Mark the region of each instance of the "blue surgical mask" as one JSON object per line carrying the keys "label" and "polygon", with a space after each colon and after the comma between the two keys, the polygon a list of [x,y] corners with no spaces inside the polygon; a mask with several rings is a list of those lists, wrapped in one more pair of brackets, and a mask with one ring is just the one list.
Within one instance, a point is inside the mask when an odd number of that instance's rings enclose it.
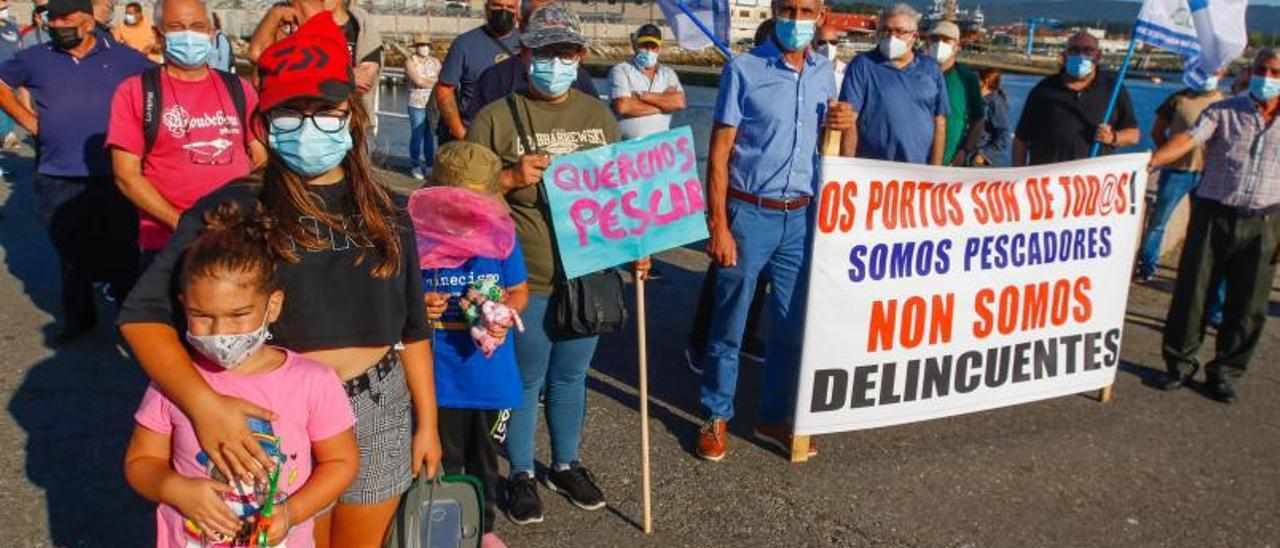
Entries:
{"label": "blue surgical mask", "polygon": [[642,68],[648,69],[657,65],[659,56],[657,52],[651,50],[643,49],[636,53],[635,58],[636,64]]}
{"label": "blue surgical mask", "polygon": [[1065,71],[1068,76],[1074,79],[1082,79],[1087,77],[1093,73],[1095,66],[1092,57],[1081,55],[1072,55],[1067,57],[1065,67]]}
{"label": "blue surgical mask", "polygon": [[1250,93],[1257,101],[1268,101],[1280,96],[1280,78],[1274,78],[1252,75],[1249,82]]}
{"label": "blue surgical mask", "polygon": [[788,51],[798,51],[803,49],[811,43],[816,32],[816,20],[804,20],[781,18],[776,18],[775,35],[782,47]]}
{"label": "blue surgical mask", "polygon": [[568,91],[577,78],[578,72],[578,61],[568,61],[558,58],[541,58],[535,57],[529,69],[529,75],[531,83],[540,93],[552,97],[558,97]]}
{"label": "blue surgical mask", "polygon": [[346,128],[333,133],[324,132],[317,128],[312,120],[305,120],[298,129],[291,131],[282,131],[269,126],[268,144],[281,158],[290,170],[307,177],[313,177],[326,173],[341,163],[353,146],[350,131]]}
{"label": "blue surgical mask", "polygon": [[165,56],[177,65],[188,68],[204,65],[207,61],[213,48],[211,38],[208,34],[187,30],[185,31],[165,32]]}
{"label": "blue surgical mask", "polygon": [[1208,93],[1217,90],[1220,84],[1220,78],[1217,76],[1211,76],[1204,79],[1198,87],[1198,91],[1202,93]]}

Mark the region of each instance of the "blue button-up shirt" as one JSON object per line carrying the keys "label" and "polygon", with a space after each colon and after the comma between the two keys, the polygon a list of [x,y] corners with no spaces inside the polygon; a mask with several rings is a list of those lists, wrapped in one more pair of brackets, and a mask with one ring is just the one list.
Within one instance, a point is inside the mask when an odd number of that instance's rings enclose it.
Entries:
{"label": "blue button-up shirt", "polygon": [[60,177],[110,176],[112,172],[109,154],[104,145],[112,98],[117,85],[126,78],[139,73],[154,65],[141,53],[107,39],[105,34],[96,32],[97,42],[85,56],[79,60],[47,43],[20,50],[15,57],[0,64],[0,80],[12,88],[27,87],[32,93],[39,122],[39,131],[36,140],[39,150],[37,172],[46,175]]}
{"label": "blue button-up shirt", "polygon": [[856,157],[922,164],[927,163],[932,146],[936,116],[946,116],[949,112],[949,102],[943,75],[936,61],[929,57],[916,53],[912,61],[900,69],[876,49],[856,57],[848,64],[839,100],[849,102],[857,115],[858,143]]}
{"label": "blue button-up shirt", "polygon": [[834,73],[827,58],[810,53],[806,55],[803,71],[798,72],[784,60],[782,51],[771,39],[746,54],[736,57],[725,66],[721,75],[715,113],[715,122],[738,128],[729,163],[729,186],[757,196],[782,199],[813,195],[818,179],[818,140],[828,101],[836,95]]}

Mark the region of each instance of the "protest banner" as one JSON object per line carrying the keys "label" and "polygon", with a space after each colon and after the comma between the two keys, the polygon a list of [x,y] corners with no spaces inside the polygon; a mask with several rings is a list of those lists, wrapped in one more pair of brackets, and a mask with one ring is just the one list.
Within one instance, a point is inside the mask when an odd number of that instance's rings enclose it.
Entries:
{"label": "protest banner", "polygon": [[[697,175],[697,162],[692,132],[687,126],[649,136],[555,158],[544,173],[543,180],[563,269],[569,279],[625,263],[706,238],[704,189]],[[641,427],[643,532],[652,533],[647,370],[647,335],[644,278],[635,280]]]}
{"label": "protest banner", "polygon": [[1132,264],[1142,216],[1148,154],[1130,154],[1017,169],[961,169],[842,158],[824,158],[812,258],[803,351],[794,424],[796,437],[901,424],[1008,406],[1111,386],[1117,369]]}
{"label": "protest banner", "polygon": [[696,154],[691,129],[686,126],[646,137],[557,157],[544,173],[543,180],[549,202],[555,235],[566,277],[573,278],[706,238],[704,190],[697,174]]}

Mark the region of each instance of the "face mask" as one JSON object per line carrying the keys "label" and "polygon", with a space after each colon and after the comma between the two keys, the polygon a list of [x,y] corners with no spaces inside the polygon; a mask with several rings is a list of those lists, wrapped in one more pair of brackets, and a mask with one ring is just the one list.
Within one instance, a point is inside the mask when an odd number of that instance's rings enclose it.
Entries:
{"label": "face mask", "polygon": [[837,50],[836,46],[829,44],[826,44],[815,47],[814,51],[818,54],[833,62],[836,61],[837,55]]}
{"label": "face mask", "polygon": [[798,51],[803,49],[811,43],[816,32],[816,20],[804,20],[776,18],[775,35],[786,51]]}
{"label": "face mask", "polygon": [[1200,85],[1198,89],[1201,93],[1208,93],[1217,90],[1220,83],[1220,78],[1217,76],[1212,76],[1206,78]]}
{"label": "face mask", "polygon": [[132,14],[126,13],[124,17],[124,22],[128,25],[135,25],[137,22],[137,17]]}
{"label": "face mask", "polygon": [[1270,101],[1280,95],[1280,78],[1274,78],[1252,75],[1249,82],[1250,93],[1257,101]]}
{"label": "face mask", "polygon": [[301,127],[293,131],[283,132],[273,128],[269,128],[269,145],[292,171],[304,176],[313,177],[326,173],[341,163],[352,146],[352,138],[349,130],[345,128],[334,133],[329,133],[319,130],[311,120],[304,120]]}
{"label": "face mask", "polygon": [[649,50],[640,50],[635,56],[636,64],[642,68],[651,68],[657,65],[659,56],[657,52]]}
{"label": "face mask", "polygon": [[428,57],[430,54],[430,46],[425,45],[421,45],[416,48],[416,52],[418,56],[424,57]]}
{"label": "face mask", "polygon": [[165,33],[165,56],[176,64],[188,68],[197,67],[206,63],[212,50],[212,43],[209,35],[199,32],[187,30]]}
{"label": "face mask", "polygon": [[505,10],[495,10],[487,13],[486,16],[487,25],[492,32],[497,35],[503,36],[509,33],[513,30],[515,21],[515,13]]}
{"label": "face mask", "polygon": [[948,61],[954,56],[954,46],[948,43],[942,42],[933,42],[929,44],[928,50],[928,54],[936,60],[940,64],[946,63]]}
{"label": "face mask", "polygon": [[9,9],[7,7],[3,8],[0,8],[0,19],[8,19],[10,15]]}
{"label": "face mask", "polygon": [[889,59],[894,60],[901,58],[907,54],[909,50],[908,42],[895,36],[879,39],[878,46],[880,53]]}
{"label": "face mask", "polygon": [[252,332],[240,334],[225,334],[197,336],[188,331],[185,336],[186,340],[196,352],[218,365],[229,370],[241,365],[246,359],[254,354],[272,337],[268,330],[268,325],[264,316],[263,326]]}
{"label": "face mask", "polygon": [[55,47],[62,50],[67,50],[72,49],[78,46],[83,42],[84,38],[76,27],[49,27],[50,40]]}
{"label": "face mask", "polygon": [[1067,56],[1065,67],[1066,74],[1070,77],[1077,80],[1085,78],[1094,72],[1094,62],[1091,57],[1080,55]]}
{"label": "face mask", "polygon": [[529,70],[529,75],[532,85],[542,94],[552,97],[558,97],[566,93],[577,78],[578,61],[566,61],[559,58],[548,59],[534,58]]}

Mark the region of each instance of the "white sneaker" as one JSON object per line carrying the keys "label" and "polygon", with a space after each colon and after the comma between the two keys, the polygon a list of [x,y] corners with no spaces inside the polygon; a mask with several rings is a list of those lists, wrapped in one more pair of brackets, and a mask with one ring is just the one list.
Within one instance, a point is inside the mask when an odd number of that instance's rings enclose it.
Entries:
{"label": "white sneaker", "polygon": [[416,168],[416,167],[411,170],[411,176],[416,180],[425,180],[425,176],[421,168]]}

